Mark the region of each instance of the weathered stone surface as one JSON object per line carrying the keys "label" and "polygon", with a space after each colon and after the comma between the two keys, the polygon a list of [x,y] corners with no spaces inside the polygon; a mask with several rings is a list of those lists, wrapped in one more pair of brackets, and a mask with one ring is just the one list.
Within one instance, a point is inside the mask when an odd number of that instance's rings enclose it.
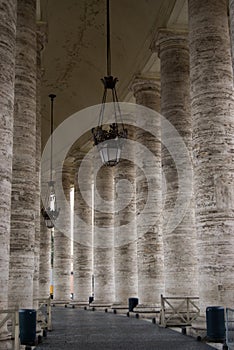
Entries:
{"label": "weathered stone surface", "polygon": [[[58,208],[60,208],[59,218],[55,221],[54,234],[54,249],[53,276],[54,296],[54,300],[59,301],[68,300],[70,299],[71,285],[70,277],[71,273],[71,228],[70,205],[70,173],[69,169],[63,168],[61,175],[59,171],[56,171],[55,178],[57,182],[62,181],[64,194],[59,191],[56,193]],[[66,203],[63,202],[66,200]],[[55,186],[56,189],[56,182]]]}
{"label": "weathered stone surface", "polygon": [[[114,214],[113,197],[114,193],[113,180],[113,168],[102,166],[98,171],[96,179],[94,179],[95,189],[95,197],[94,197],[96,209],[94,215],[94,245],[93,249],[94,269],[94,303],[101,305],[108,305],[114,303],[114,224]],[[108,213],[102,203],[102,199],[106,202],[110,202]],[[98,193],[100,197],[97,196]]]}
{"label": "weathered stone surface", "polygon": [[226,306],[234,304],[234,278],[233,255],[234,250],[233,227],[234,216],[233,211],[233,190],[234,164],[233,157],[234,147],[233,143],[234,129],[234,123],[233,114],[234,110],[233,91],[233,80],[226,1],[222,0],[211,1],[189,0],[189,27],[190,47],[191,101],[193,121],[193,141],[194,171],[196,210],[196,222],[199,258],[199,294],[203,314],[206,306],[220,304]]}
{"label": "weathered stone surface", "polygon": [[[36,231],[35,229],[36,239],[39,234],[39,275],[38,277],[39,281],[39,294],[38,292],[40,298],[46,298],[49,296],[50,288],[50,279],[51,257],[51,230],[47,229],[45,222],[41,213],[41,207],[38,207],[39,213],[39,222],[40,223],[36,222]],[[36,141],[36,150],[37,154],[36,163],[36,169],[39,173],[39,192],[41,189],[41,178],[40,173],[41,169],[40,165],[41,157],[41,88],[43,71],[42,62],[42,52],[45,46],[47,38],[46,34],[47,32],[46,27],[46,23],[40,21],[37,25],[37,117],[36,126],[37,130]],[[38,206],[41,203],[40,198],[38,199]],[[46,186],[48,184],[43,184]]]}
{"label": "weathered stone surface", "polygon": [[17,3],[17,25],[16,48],[15,102],[14,119],[13,171],[12,190],[11,225],[10,258],[9,299],[9,305],[30,308],[33,306],[33,285],[34,263],[35,218],[35,168],[36,146],[36,36],[35,25],[36,1],[32,0],[19,0]]}
{"label": "weathered stone surface", "polygon": [[[76,164],[77,172],[74,181],[74,224],[73,257],[74,295],[74,301],[79,303],[88,304],[89,298],[92,294],[92,284],[93,262],[93,252],[92,229],[92,209],[90,205],[92,202],[92,175],[90,171],[90,167],[89,160],[84,160],[81,154],[79,159],[77,159]],[[78,176],[79,167],[81,163],[86,170],[87,176],[81,178],[82,184],[79,183]],[[82,185],[82,195],[80,189],[80,185]]]}
{"label": "weathered stone surface", "polygon": [[[162,168],[166,183],[166,189],[163,200],[164,206],[163,238],[164,246],[165,280],[165,294],[169,296],[197,295],[197,267],[196,238],[194,218],[194,208],[192,198],[192,193],[193,179],[188,179],[188,175],[186,171],[179,173],[178,167],[186,168],[187,164],[183,164],[186,160],[183,153],[177,155],[177,159],[173,159],[172,155],[166,147],[162,144]],[[158,34],[157,41],[161,71],[161,114],[175,127],[186,146],[189,159],[191,157],[192,141],[192,124],[190,106],[189,54],[187,33],[165,29],[161,29]],[[183,212],[179,212],[175,219],[177,220],[179,214],[181,221],[171,230],[168,229],[167,224],[170,217],[176,209],[178,196],[181,191],[187,196],[188,204],[187,209]],[[172,134],[168,136],[171,143],[175,142],[175,147],[177,147],[176,134]],[[167,130],[162,129],[162,140],[164,140]],[[183,183],[183,189],[179,185],[179,181]]]}
{"label": "weathered stone surface", "polygon": [[40,251],[39,272],[39,297],[42,298],[46,298],[49,296],[50,288],[50,279],[51,257],[51,230],[48,229],[45,224],[43,217],[41,215],[40,228]]}
{"label": "weathered stone surface", "polygon": [[[117,199],[119,190],[126,201],[127,205],[123,209],[119,210],[115,200],[114,232],[114,267],[115,289],[115,306],[128,306],[128,298],[133,297],[137,297],[138,290],[137,263],[137,255],[136,240],[137,236],[136,231],[136,216],[135,171],[136,171],[135,164],[131,161],[127,159],[122,159],[114,169],[115,197]],[[134,159],[135,149],[132,147],[128,147],[128,153],[129,159]],[[129,138],[134,139],[134,127],[127,126]],[[129,186],[123,188],[120,183],[123,181],[129,181]]]}
{"label": "weathered stone surface", "polygon": [[[161,123],[160,116],[155,114],[155,118],[148,118],[144,119],[144,114],[141,120],[137,122],[139,127],[136,130],[136,141],[140,146],[136,146],[136,161],[137,165],[136,176],[136,215],[139,215],[144,208],[144,214],[142,220],[137,227],[137,254],[138,276],[138,295],[141,308],[160,306],[160,296],[164,291],[164,263],[161,214],[162,206],[162,184],[161,161]],[[132,89],[137,103],[156,111],[160,111],[160,81],[157,79],[150,79],[137,77],[133,83]],[[144,153],[144,149],[142,149],[141,145],[145,146],[151,153],[150,157]],[[150,181],[153,189],[153,193],[149,193],[150,190],[148,181]],[[144,130],[152,129],[152,134]],[[149,221],[152,225],[148,228]],[[148,209],[144,206],[148,203]],[[145,124],[150,122],[150,125]]]}
{"label": "weathered stone surface", "polygon": [[36,173],[35,180],[35,228],[34,263],[33,293],[35,301],[34,304],[34,308],[37,308],[38,304],[36,300],[39,296],[39,279],[40,257],[40,234],[41,216],[40,193],[40,172],[41,150],[41,80],[42,76],[41,57],[41,52],[43,48],[43,36],[40,32],[40,28],[37,24],[36,41],[37,46],[36,69],[36,158],[35,169]]}
{"label": "weathered stone surface", "polygon": [[[0,309],[8,309],[8,287],[9,265],[10,224],[11,191],[12,171],[13,136],[13,120],[14,98],[15,61],[16,18],[16,0],[2,0],[0,6],[0,90],[0,102],[1,106],[0,113],[0,189],[1,196],[0,203],[0,219],[1,217],[0,231]],[[5,327],[0,329],[0,338],[4,337]],[[0,321],[6,315],[0,316]]]}

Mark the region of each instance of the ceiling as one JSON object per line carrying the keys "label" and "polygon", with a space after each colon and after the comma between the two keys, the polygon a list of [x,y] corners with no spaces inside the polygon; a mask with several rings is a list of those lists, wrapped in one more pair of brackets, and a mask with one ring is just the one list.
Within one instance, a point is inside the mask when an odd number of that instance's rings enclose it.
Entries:
{"label": "ceiling", "polygon": [[[103,87],[100,80],[106,73],[106,17],[105,12],[106,0],[37,0],[40,1],[37,11],[38,20],[46,22],[48,30],[48,41],[43,52],[42,61],[43,70],[42,91],[42,146],[46,143],[49,136],[50,102],[48,95],[53,92],[56,96],[54,108],[55,127],[72,114],[85,108],[100,103],[103,91]],[[120,79],[117,88],[120,101],[131,99],[129,92],[129,85],[134,75],[139,74],[151,75],[159,69],[159,61],[156,54],[151,54],[150,45],[159,27],[172,26],[185,27],[187,22],[187,0],[110,0],[110,5],[112,65],[112,74]]]}

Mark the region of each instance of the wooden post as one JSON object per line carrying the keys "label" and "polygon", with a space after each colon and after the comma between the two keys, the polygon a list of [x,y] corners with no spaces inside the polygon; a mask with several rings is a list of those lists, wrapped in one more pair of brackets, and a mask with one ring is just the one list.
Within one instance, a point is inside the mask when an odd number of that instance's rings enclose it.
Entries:
{"label": "wooden post", "polygon": [[163,295],[161,293],[161,325],[165,327],[165,308]]}
{"label": "wooden post", "polygon": [[14,350],[18,350],[20,349],[19,338],[19,313],[18,308],[15,312],[14,323]]}
{"label": "wooden post", "polygon": [[47,305],[47,316],[48,320],[47,321],[47,327],[48,331],[52,331],[52,324],[51,309],[51,298],[49,297]]}

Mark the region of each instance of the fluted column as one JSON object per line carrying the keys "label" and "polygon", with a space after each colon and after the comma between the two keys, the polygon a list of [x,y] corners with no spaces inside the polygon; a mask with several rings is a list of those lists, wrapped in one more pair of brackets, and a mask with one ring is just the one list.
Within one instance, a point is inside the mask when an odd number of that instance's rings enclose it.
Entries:
{"label": "fluted column", "polygon": [[17,3],[17,26],[16,49],[15,101],[14,118],[13,172],[12,187],[11,233],[10,250],[9,303],[10,307],[16,306],[30,308],[33,306],[33,285],[34,263],[35,221],[35,168],[36,146],[36,25],[35,21],[36,11],[36,1],[20,0]]}
{"label": "fluted column", "polygon": [[[79,154],[76,164],[76,172],[74,188],[74,229],[73,262],[74,290],[74,303],[88,305],[89,298],[92,294],[92,277],[93,269],[92,224],[92,175],[90,165],[90,160],[83,158],[82,154]],[[82,176],[78,177],[78,173],[81,166],[86,176]]]}
{"label": "fluted column", "polygon": [[[114,309],[128,308],[128,298],[138,296],[137,256],[137,250],[136,241],[137,236],[136,229],[136,199],[135,192],[136,188],[135,179],[135,174],[136,170],[134,162],[135,154],[135,147],[130,145],[126,151],[127,146],[125,143],[124,148],[125,154],[127,155],[126,159],[121,159],[118,165],[114,167],[115,197],[114,233],[114,271],[115,301],[112,307]],[[129,125],[128,126],[128,139],[133,140],[135,139],[135,128]],[[125,187],[126,181],[128,181],[128,185]],[[124,206],[122,202],[126,202]],[[120,202],[117,201],[121,198]]]}
{"label": "fluted column", "polygon": [[[39,279],[40,257],[40,234],[41,216],[40,185],[40,172],[41,150],[41,81],[42,77],[41,56],[43,48],[44,48],[46,35],[45,34],[45,24],[43,23],[37,24],[37,30],[36,34],[37,46],[37,56],[36,61],[37,65],[36,70],[37,77],[36,78],[36,164],[35,195],[35,237],[34,260],[34,299],[37,299],[39,296]],[[34,303],[34,308],[37,308],[37,302]]]}
{"label": "fluted column", "polygon": [[71,284],[70,280],[71,270],[71,229],[70,206],[70,173],[69,168],[64,167],[62,171],[62,176],[57,170],[56,175],[55,189],[56,191],[56,182],[62,181],[64,194],[59,191],[57,193],[57,202],[60,209],[59,218],[55,221],[54,236],[54,251],[53,274],[53,282],[54,290],[53,292],[55,301],[65,301],[65,302],[70,300],[70,290]]}
{"label": "fluted column", "polygon": [[[36,236],[39,235],[39,253],[39,298],[45,298],[49,297],[50,287],[51,253],[51,230],[46,227],[43,217],[40,212],[40,206],[39,209],[39,218],[40,222],[36,222]],[[36,123],[37,131],[37,158],[37,162],[41,160],[41,99],[41,86],[43,73],[42,60],[42,54],[46,44],[47,40],[47,24],[41,21],[37,23],[37,125]],[[39,165],[37,169],[39,172],[39,191],[41,191],[40,163],[35,163]],[[37,231],[39,228],[39,234]]]}
{"label": "fluted column", "polygon": [[234,197],[233,193],[234,183],[234,162],[233,158],[234,146],[233,142],[234,136],[234,121],[233,78],[226,0],[189,0],[190,73],[191,77],[191,100],[193,123],[193,145],[195,194],[196,206],[196,223],[199,258],[199,292],[202,314],[207,306],[220,304],[224,306],[231,306],[234,302],[234,238],[233,234],[234,218]]}
{"label": "fluted column", "polygon": [[[167,137],[167,142],[171,143],[177,150],[176,158],[171,154],[172,150],[162,144],[162,169],[165,177],[167,190],[163,199],[164,203],[164,217],[163,230],[165,273],[165,294],[172,296],[197,295],[197,267],[196,238],[194,218],[194,207],[192,197],[192,188],[193,184],[192,173],[180,172],[180,168],[186,169],[190,165],[185,162],[191,163],[191,172],[192,170],[191,156],[192,144],[192,124],[190,108],[189,54],[187,33],[182,31],[175,31],[167,29],[161,29],[158,34],[157,42],[161,69],[161,115],[168,120],[179,134],[180,141],[176,140],[177,137],[176,132],[171,132],[168,136],[168,130],[162,130],[162,140]],[[180,193],[183,193],[188,204],[186,209],[181,212],[177,199]],[[172,215],[175,224],[173,228],[168,227],[168,222]],[[180,142],[184,144],[187,156],[183,154]],[[182,181],[183,187],[179,187]]]}
{"label": "fluted column", "polygon": [[[93,250],[94,254],[94,306],[110,306],[114,301],[114,234],[113,195],[114,191],[113,184],[113,169],[110,167],[102,166],[99,170],[95,179],[94,177],[95,191],[95,207],[96,209],[94,215],[94,246]],[[103,199],[105,203],[111,202],[107,210],[102,203]]]}
{"label": "fluted column", "polygon": [[50,230],[46,227],[45,222],[42,216],[41,215],[40,226],[40,251],[39,272],[39,297],[42,298],[46,298],[49,296],[50,290],[50,280],[51,258],[51,230]]}
{"label": "fluted column", "polygon": [[[1,194],[0,203],[0,218],[1,222],[0,229],[0,286],[0,310],[7,309],[8,307],[8,287],[9,265],[10,224],[11,193],[12,171],[13,134],[13,120],[14,98],[15,63],[16,16],[16,0],[2,0],[0,6],[0,58],[1,62],[0,69],[0,102],[1,106],[0,113],[0,151],[1,155],[0,170],[0,190]],[[2,340],[5,327],[0,330],[0,337]],[[2,315],[0,318],[0,320],[6,315]]]}
{"label": "fluted column", "polygon": [[[138,259],[137,263],[138,267],[138,295],[140,304],[137,309],[144,311],[145,308],[154,308],[160,306],[160,296],[164,291],[164,272],[162,226],[161,214],[162,206],[162,183],[161,160],[161,124],[160,115],[155,113],[152,118],[148,118],[142,115],[136,131],[136,140],[139,146],[136,146],[136,154],[138,167],[136,173],[136,207],[138,216],[144,208],[144,214],[142,220],[137,227],[137,255]],[[159,79],[152,79],[141,77],[136,77],[133,83],[132,87],[137,103],[156,111],[160,111],[160,83]],[[149,193],[149,185],[148,181],[151,181],[151,185],[153,189],[153,193]],[[145,154],[144,145],[151,153],[151,155]],[[152,135],[144,129],[149,130],[149,126],[152,131]],[[147,208],[144,206],[148,203]],[[148,227],[149,222],[152,224]]]}

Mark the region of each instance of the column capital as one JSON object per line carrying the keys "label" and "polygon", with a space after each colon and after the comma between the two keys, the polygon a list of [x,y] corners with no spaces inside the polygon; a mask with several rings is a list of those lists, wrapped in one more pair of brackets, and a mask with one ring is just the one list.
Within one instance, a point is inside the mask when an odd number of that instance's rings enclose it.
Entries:
{"label": "column capital", "polygon": [[78,168],[83,160],[84,160],[85,155],[86,157],[87,152],[83,151],[82,151],[78,149],[79,150],[74,150],[73,154],[72,152],[72,156],[74,159],[73,163],[74,165],[74,166]]}
{"label": "column capital", "polygon": [[135,75],[132,80],[130,84],[129,89],[134,92],[132,93],[135,95],[136,93],[144,91],[144,92],[148,91],[149,92],[160,93],[160,77],[158,76],[153,77],[149,77],[141,75]]}
{"label": "column capital", "polygon": [[184,29],[161,28],[159,28],[159,29],[155,37],[152,42],[150,46],[150,48],[152,52],[156,52],[158,53],[158,57],[160,57],[160,53],[165,49],[172,48],[172,47],[177,48],[182,47],[188,49],[188,31]]}

